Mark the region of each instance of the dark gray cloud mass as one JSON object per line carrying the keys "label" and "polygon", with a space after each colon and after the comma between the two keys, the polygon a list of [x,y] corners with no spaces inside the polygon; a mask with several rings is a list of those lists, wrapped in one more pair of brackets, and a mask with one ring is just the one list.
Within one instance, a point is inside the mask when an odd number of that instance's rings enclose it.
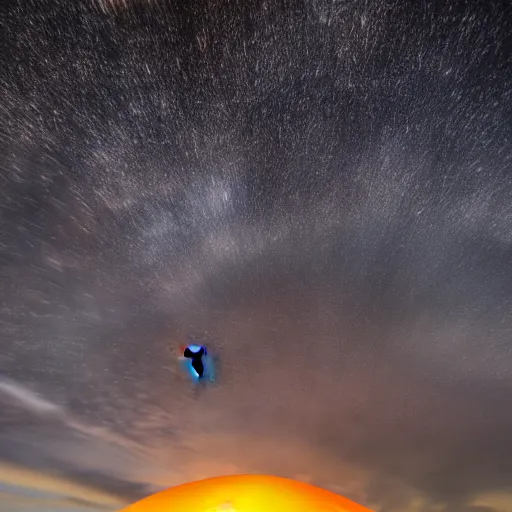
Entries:
{"label": "dark gray cloud mass", "polygon": [[[381,512],[503,512],[512,508],[512,11],[508,1],[289,0],[285,1],[48,0],[3,2],[0,8],[0,468],[2,510],[111,510],[154,490],[191,479],[229,472],[255,471],[301,478],[338,491]],[[207,341],[222,363],[218,386],[196,392],[177,368],[175,350],[189,333]]]}

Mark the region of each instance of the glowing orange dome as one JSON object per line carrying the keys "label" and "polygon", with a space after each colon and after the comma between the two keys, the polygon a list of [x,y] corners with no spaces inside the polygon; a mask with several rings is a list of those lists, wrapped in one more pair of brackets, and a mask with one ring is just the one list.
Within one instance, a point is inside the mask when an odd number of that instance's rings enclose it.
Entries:
{"label": "glowing orange dome", "polygon": [[155,494],[127,508],[123,512],[312,512],[370,512],[368,509],[332,492],[304,483],[279,477],[252,475],[235,475],[206,479],[178,486]]}

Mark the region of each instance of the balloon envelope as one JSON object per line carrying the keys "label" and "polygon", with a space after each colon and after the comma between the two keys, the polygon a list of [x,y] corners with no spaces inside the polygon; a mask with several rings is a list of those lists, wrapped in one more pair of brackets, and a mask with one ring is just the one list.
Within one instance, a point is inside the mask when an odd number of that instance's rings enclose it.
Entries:
{"label": "balloon envelope", "polygon": [[259,475],[235,475],[206,479],[178,486],[155,494],[127,508],[123,512],[263,512],[368,512],[370,510],[339,495],[305,483],[278,477]]}

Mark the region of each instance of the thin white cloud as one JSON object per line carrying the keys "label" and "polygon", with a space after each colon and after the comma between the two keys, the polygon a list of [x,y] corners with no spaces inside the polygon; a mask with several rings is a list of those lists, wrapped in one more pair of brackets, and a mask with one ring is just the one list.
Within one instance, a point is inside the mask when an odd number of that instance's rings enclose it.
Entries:
{"label": "thin white cloud", "polygon": [[46,399],[37,393],[18,383],[4,377],[0,377],[0,394],[9,399],[26,410],[41,417],[54,417],[62,415],[64,412],[63,408],[56,404]]}

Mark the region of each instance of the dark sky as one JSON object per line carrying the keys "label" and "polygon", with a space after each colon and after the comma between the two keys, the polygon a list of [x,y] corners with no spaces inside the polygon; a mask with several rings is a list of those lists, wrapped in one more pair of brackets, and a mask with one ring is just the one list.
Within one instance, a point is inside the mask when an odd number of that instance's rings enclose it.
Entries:
{"label": "dark sky", "polygon": [[[511,512],[512,506],[512,9],[509,1],[311,0],[307,1],[22,0],[0,2],[0,478],[1,511],[111,511],[156,489],[207,476],[238,472],[263,472],[303,479],[343,494],[379,512]],[[175,354],[189,333],[206,342],[221,362],[218,386],[196,390],[180,372]]]}

